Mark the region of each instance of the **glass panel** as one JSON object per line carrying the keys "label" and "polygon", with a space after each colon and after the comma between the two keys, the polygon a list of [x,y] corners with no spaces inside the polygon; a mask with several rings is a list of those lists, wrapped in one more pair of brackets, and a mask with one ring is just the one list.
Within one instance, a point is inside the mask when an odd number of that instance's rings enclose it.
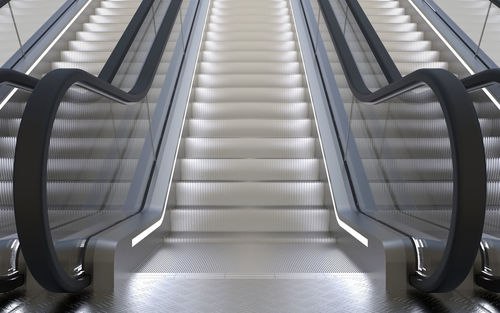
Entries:
{"label": "glass panel", "polygon": [[[410,236],[421,241],[426,252],[428,247],[444,247],[448,234],[452,205],[452,164],[449,138],[442,110],[433,93],[428,87],[421,87],[407,92],[394,98],[375,105],[360,102],[353,95],[348,85],[328,31],[323,30],[320,35],[326,46],[334,76],[350,121],[350,136],[355,142],[343,147],[348,157],[358,154],[361,158],[363,169],[357,168],[351,159],[346,160],[352,175],[366,175],[369,194],[359,194],[357,198],[363,198],[360,208],[368,214],[399,229]],[[342,11],[343,0],[331,0],[332,6],[339,22],[339,26],[344,27],[345,36],[366,85],[373,91],[388,84],[368,45],[349,10]],[[422,267],[431,272],[435,261],[440,259],[440,255],[433,253],[431,262],[429,252]],[[358,192],[364,188],[357,186]],[[313,6],[317,0],[312,0]],[[340,25],[343,20],[345,25]]]}
{"label": "glass panel", "polygon": [[[0,9],[0,22],[2,26],[0,32],[0,41],[4,44],[0,53],[0,63],[3,64],[20,48],[19,42],[24,45],[35,33],[67,0],[52,0],[48,1],[40,0],[25,1],[21,0],[11,0],[9,4]],[[17,36],[15,27],[17,27],[19,38]]]}
{"label": "glass panel", "polygon": [[[486,240],[489,248],[498,249],[500,246],[500,216],[499,212],[500,206],[500,190],[499,186],[500,178],[500,153],[498,137],[500,136],[500,127],[497,126],[500,119],[500,111],[486,94],[481,90],[471,93],[479,119],[481,126],[481,130],[484,138],[484,142],[486,157],[488,187],[487,192],[486,214],[484,228],[484,233],[488,235],[483,237],[483,241]],[[488,265],[493,276],[500,276],[500,269],[493,254]]]}
{"label": "glass panel", "polygon": [[480,47],[498,66],[500,62],[500,9],[494,5],[492,5],[488,17],[487,22],[485,26],[484,32]]}
{"label": "glass panel", "polygon": [[[25,102],[30,95],[27,91],[19,90],[11,100],[0,112],[0,118],[2,122],[0,125],[0,140],[1,144],[0,155],[0,242],[0,276],[7,274],[12,267],[11,258],[16,255],[13,244],[18,243],[16,233],[16,227],[13,206],[13,189],[12,182],[15,142]],[[13,88],[4,88],[8,92]]]}
{"label": "glass panel", "polygon": [[[52,133],[49,151],[49,162],[47,186],[50,224],[54,238],[58,246],[65,245],[78,245],[77,241],[73,242],[69,237],[74,232],[96,224],[109,222],[108,216],[119,213],[120,204],[114,195],[125,191],[128,184],[122,181],[124,176],[120,169],[121,158],[127,142],[117,136],[113,121],[112,107],[119,105],[80,87],[72,87],[67,93],[62,102],[58,111]],[[68,260],[66,254],[74,249],[57,250],[65,255],[60,260]],[[83,111],[87,113],[85,117],[80,115]],[[66,264],[77,264],[72,261]]]}
{"label": "glass panel", "polygon": [[437,5],[472,39],[476,44],[478,43],[481,35],[481,31],[488,11],[489,4],[489,0],[463,1],[459,2],[451,0],[434,0]]}
{"label": "glass panel", "polygon": [[[126,105],[114,101],[77,86],[72,87],[65,95],[58,111],[54,125],[49,151],[48,172],[48,198],[50,226],[59,257],[69,274],[73,274],[80,261],[82,250],[74,247],[82,247],[86,238],[119,221],[140,209],[140,206],[125,206],[128,200],[131,185],[137,175],[136,171],[140,156],[146,148],[154,151],[153,142],[146,138],[153,132],[151,120],[155,115],[155,111],[178,39],[181,28],[181,18],[178,16],[153,82],[152,87],[143,101]],[[2,231],[0,241],[15,233],[12,200],[12,168],[15,144],[15,138],[29,93],[18,91],[14,95],[0,111],[2,142],[0,165],[2,169],[0,173],[4,185],[1,190],[4,194],[0,199],[0,224]],[[124,90],[130,90],[134,84],[145,60],[159,25],[162,21],[171,0],[156,1],[153,9],[155,18],[150,14],[142,26],[113,83]],[[87,67],[88,59],[74,60],[80,67],[89,69],[96,75],[101,68]],[[190,1],[183,1],[182,12],[185,13]],[[166,106],[170,105],[170,98],[159,103]],[[144,194],[138,194],[134,199],[140,202]],[[75,24],[75,32],[81,30],[83,26]],[[50,64],[54,59],[45,60],[41,61]],[[139,174],[149,176],[149,172]],[[61,53],[55,51],[52,55]]]}
{"label": "glass panel", "polygon": [[[319,31],[317,41],[318,51],[321,55],[321,49],[324,49],[324,52],[332,68],[334,74],[332,84],[336,83],[339,87],[340,97],[344,96],[343,91],[345,88],[349,88],[343,75],[335,75],[336,71],[342,71],[333,43],[330,38],[330,35],[322,14],[318,15],[318,25]],[[337,124],[337,126],[342,137],[343,142],[347,141],[350,135],[349,120],[347,123]],[[345,14],[342,13],[345,8],[336,3],[336,7],[339,11],[340,16],[336,16],[345,22]],[[338,108],[338,103],[333,103],[332,105],[337,107],[338,110],[344,110],[348,117],[350,116],[351,112],[350,106],[343,108]],[[317,1],[310,1],[314,11],[321,13],[319,5]],[[346,152],[347,145],[344,145],[344,156]]]}
{"label": "glass panel", "polygon": [[318,5],[314,5],[314,2],[312,8],[312,9],[317,22],[318,27],[315,29],[311,29],[311,34],[315,50],[317,50],[317,46],[320,34],[320,30],[321,30],[323,26],[321,25],[324,23],[323,18],[321,14],[320,8]]}
{"label": "glass panel", "polygon": [[0,239],[15,234],[15,222],[13,208],[12,185],[13,165],[13,161],[15,145],[15,139],[17,135],[22,114],[25,102],[30,94],[20,89],[4,107],[0,112],[0,118],[2,122],[0,126],[0,139],[1,143],[0,156],[0,176],[2,188],[1,187],[0,208]]}
{"label": "glass panel", "polygon": [[12,19],[12,15],[8,5],[4,5],[0,10],[0,42],[2,42],[0,49],[0,65],[3,65],[16,51],[20,49],[20,43],[17,36],[16,31],[15,25]]}
{"label": "glass panel", "polygon": [[[500,65],[500,50],[498,50],[498,45],[500,41],[499,25],[500,19],[500,9],[492,5],[490,10],[490,0],[463,1],[445,0],[434,0],[437,5],[451,18],[476,45],[480,44],[481,49],[496,63]],[[482,35],[487,15],[488,21],[485,30],[484,35]]]}
{"label": "glass panel", "polygon": [[[153,153],[156,149],[151,139],[152,127],[151,120],[154,114],[177,41],[180,40],[180,17],[178,16],[150,90],[145,98],[139,102],[125,105],[95,94],[80,87],[72,87],[67,93],[59,110],[52,136],[50,151],[50,160],[54,165],[53,171],[59,171],[61,175],[48,175],[51,180],[49,187],[50,197],[51,225],[59,257],[69,273],[74,273],[81,256],[77,247],[81,247],[86,238],[138,211],[144,195],[130,188],[135,179],[148,175],[148,173],[136,173],[140,157],[146,149]],[[156,1],[152,9],[153,13],[148,15],[116,75],[113,84],[128,92],[133,87],[142,68],[161,22],[171,1]],[[71,216],[71,221],[60,222],[61,216]],[[162,105],[169,105],[169,101],[163,101]]]}

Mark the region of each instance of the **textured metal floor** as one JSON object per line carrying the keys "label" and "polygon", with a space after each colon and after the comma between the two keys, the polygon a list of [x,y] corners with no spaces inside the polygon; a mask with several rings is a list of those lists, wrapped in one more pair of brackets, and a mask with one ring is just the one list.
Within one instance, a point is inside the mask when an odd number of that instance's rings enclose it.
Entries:
{"label": "textured metal floor", "polygon": [[[140,268],[137,272],[154,273],[196,273],[217,274],[221,277],[227,276],[242,275],[273,277],[275,275],[290,275],[294,277],[300,277],[304,274],[314,274],[307,277],[316,277],[318,273],[358,273],[364,270],[350,260],[348,256],[332,243],[269,243],[214,243],[190,244],[176,243],[174,244],[166,244]],[[218,276],[208,275],[212,277]]]}
{"label": "textured metal floor", "polygon": [[378,279],[370,275],[350,273],[351,274],[331,274],[322,278],[306,279],[206,279],[199,278],[193,279],[161,274],[133,274],[127,284],[113,294],[92,294],[66,295],[43,292],[36,294],[25,295],[19,292],[0,296],[0,311],[5,312],[260,312],[437,312],[497,312],[500,308],[500,297],[494,295],[477,293],[475,297],[467,297],[456,292],[448,294],[435,295],[411,294],[407,296],[391,296],[386,294]]}

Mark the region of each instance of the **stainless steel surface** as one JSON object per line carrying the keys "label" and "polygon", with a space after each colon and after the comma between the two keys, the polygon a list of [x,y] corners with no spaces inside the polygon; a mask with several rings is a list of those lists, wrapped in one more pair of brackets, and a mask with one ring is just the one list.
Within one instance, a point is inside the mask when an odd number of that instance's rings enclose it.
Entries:
{"label": "stainless steel surface", "polygon": [[271,235],[278,232],[329,232],[329,211],[326,206],[329,193],[322,172],[324,167],[319,147],[312,109],[290,8],[287,1],[253,2],[213,0],[210,10],[198,61],[198,70],[194,78],[189,106],[184,128],[185,136],[182,140],[171,195],[170,230],[176,235],[186,232],[266,232]]}
{"label": "stainless steel surface", "polygon": [[203,273],[212,274],[257,276],[262,274],[269,275],[281,275],[306,273],[310,274],[333,273],[358,273],[363,272],[354,261],[349,259],[334,243],[293,243],[293,236],[289,236],[292,243],[238,242],[224,242],[224,238],[220,238],[221,242],[209,243],[174,243],[166,244],[143,265],[139,268],[137,272],[152,273]]}
{"label": "stainless steel surface", "polygon": [[479,293],[476,297],[465,296],[457,292],[443,295],[428,295],[415,293],[405,296],[386,295],[379,279],[374,275],[337,273],[314,276],[310,275],[258,276],[254,277],[228,276],[196,274],[183,274],[177,275],[140,273],[130,275],[123,286],[114,293],[97,294],[93,293],[85,293],[77,295],[65,295],[40,292],[29,294],[10,294],[0,296],[4,310],[15,312],[257,312],[411,312],[497,312],[500,307],[498,296]]}
{"label": "stainless steel surface", "polygon": [[[262,1],[212,0],[189,105],[169,202],[165,228],[161,228],[163,239],[154,255],[143,255],[144,261],[133,273],[121,273],[114,292],[89,291],[78,295],[61,295],[32,290],[0,295],[1,310],[25,312],[67,311],[86,312],[343,312],[494,312],[500,308],[497,296],[480,292],[474,295],[457,292],[438,295],[427,295],[401,290],[398,296],[387,292],[383,273],[393,260],[384,263],[366,247],[332,226],[329,217],[333,211],[319,139],[289,2],[284,0]],[[70,163],[60,163],[54,167],[53,177],[69,179],[79,176],[70,169]],[[133,150],[118,177],[120,183],[126,182],[136,162]],[[106,116],[99,106],[92,104],[81,111],[92,117],[92,112]],[[426,163],[422,165],[427,180],[435,179],[434,168]],[[441,220],[443,211],[416,212],[430,214],[422,218]],[[93,183],[99,171],[83,171],[84,179]],[[388,166],[407,166],[406,161],[397,159],[387,160]],[[353,123],[353,129],[361,141],[366,138],[361,127]],[[108,134],[111,130],[93,125],[93,121],[81,124]],[[141,134],[149,130],[139,120],[136,133]],[[116,160],[106,159],[105,168],[111,172]],[[381,172],[369,172],[370,179],[380,181]],[[160,177],[156,182],[168,183],[169,177]],[[93,162],[87,161],[82,167],[87,168]],[[366,164],[375,161],[365,158]],[[396,131],[396,124],[388,131]],[[367,155],[374,151],[366,149]]]}

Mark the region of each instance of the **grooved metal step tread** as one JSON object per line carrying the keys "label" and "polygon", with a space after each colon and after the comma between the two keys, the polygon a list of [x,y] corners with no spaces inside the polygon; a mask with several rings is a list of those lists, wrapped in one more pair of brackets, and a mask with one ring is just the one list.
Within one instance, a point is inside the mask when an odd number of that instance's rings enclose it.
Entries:
{"label": "grooved metal step tread", "polygon": [[[182,156],[178,161],[179,176],[175,184],[175,205],[170,214],[170,228],[175,234],[190,233],[191,242],[217,242],[223,233],[239,242],[245,242],[247,235],[259,233],[260,242],[314,242],[315,234],[329,232],[330,212],[325,208],[326,187],[321,174],[322,168],[317,143],[309,96],[289,3],[285,1],[228,1],[214,0],[210,9],[191,95],[191,111],[185,124],[185,136],[182,142]],[[291,240],[284,233],[297,233],[299,238]],[[210,240],[201,239],[207,233]]]}

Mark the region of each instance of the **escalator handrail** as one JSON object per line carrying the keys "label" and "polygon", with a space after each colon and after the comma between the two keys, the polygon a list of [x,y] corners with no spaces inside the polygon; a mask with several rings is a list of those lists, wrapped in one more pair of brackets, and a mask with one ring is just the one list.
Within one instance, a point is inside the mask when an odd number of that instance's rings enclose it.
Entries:
{"label": "escalator handrail", "polygon": [[[345,0],[367,42],[371,49],[380,67],[389,83],[390,83],[401,78],[401,75],[394,62],[364,11],[357,0]],[[471,91],[496,83],[500,83],[500,70],[497,68],[483,71],[462,79],[468,90]],[[489,0],[498,7],[500,4],[500,0]],[[482,81],[481,85],[477,84]]]}
{"label": "escalator handrail", "polygon": [[475,74],[462,79],[462,82],[468,91],[474,91],[482,88],[487,87],[496,83],[500,83],[500,68],[493,69],[489,69]]}
{"label": "escalator handrail", "polygon": [[379,37],[368,18],[359,4],[356,0],[345,0],[346,4],[349,8],[369,46],[372,51],[375,58],[380,65],[381,70],[389,83],[401,79],[402,75]]}
{"label": "escalator handrail", "polygon": [[119,40],[99,74],[98,77],[103,80],[111,83],[119,69],[125,58],[129,49],[138,33],[154,2],[154,0],[143,0],[137,10],[124,32],[128,36],[122,36]]}
{"label": "escalator handrail", "polygon": [[[90,275],[82,271],[76,276],[71,276],[64,271],[58,259],[50,230],[47,199],[47,167],[50,139],[54,122],[61,100],[71,86],[78,85],[125,104],[137,102],[145,97],[150,88],[178,14],[182,0],[171,0],[143,66],[132,89],[126,92],[112,85],[108,82],[82,70],[74,69],[60,69],[50,72],[42,78],[34,90],[27,103],[20,126],[15,153],[14,168],[14,204],[17,229],[23,255],[32,274],[41,285],[50,291],[61,292],[77,292],[90,285]],[[123,36],[129,36],[125,32]]]}
{"label": "escalator handrail", "polygon": [[[392,71],[395,65],[393,61],[390,57],[386,58],[389,55],[386,49],[357,0],[345,0],[351,11],[356,21],[367,41],[376,59],[389,82],[392,82],[390,76],[386,74],[388,71]],[[468,92],[472,92],[485,87],[500,83],[500,68],[491,68],[466,77],[461,80]],[[476,281],[484,287],[494,291],[500,290],[500,278],[487,276],[483,273],[476,275]],[[500,0],[489,0],[492,4],[500,8]],[[490,287],[496,285],[495,289]]]}
{"label": "escalator handrail", "polygon": [[410,275],[410,283],[419,290],[427,292],[443,292],[450,291],[457,287],[467,276],[477,255],[481,239],[484,221],[486,197],[486,166],[484,148],[480,126],[471,97],[460,80],[451,73],[441,69],[421,69],[413,72],[400,79],[389,84],[374,92],[370,91],[363,81],[361,74],[331,6],[328,0],[318,0],[327,27],[336,50],[348,84],[355,97],[364,102],[374,104],[393,97],[406,91],[424,84],[431,88],[441,105],[449,134],[453,166],[453,203],[449,234],[442,257],[436,269],[430,276],[417,272]]}
{"label": "escalator handrail", "polygon": [[0,68],[0,84],[3,84],[22,89],[28,91],[32,91],[36,86],[39,81],[38,79],[29,75],[10,69]]}

